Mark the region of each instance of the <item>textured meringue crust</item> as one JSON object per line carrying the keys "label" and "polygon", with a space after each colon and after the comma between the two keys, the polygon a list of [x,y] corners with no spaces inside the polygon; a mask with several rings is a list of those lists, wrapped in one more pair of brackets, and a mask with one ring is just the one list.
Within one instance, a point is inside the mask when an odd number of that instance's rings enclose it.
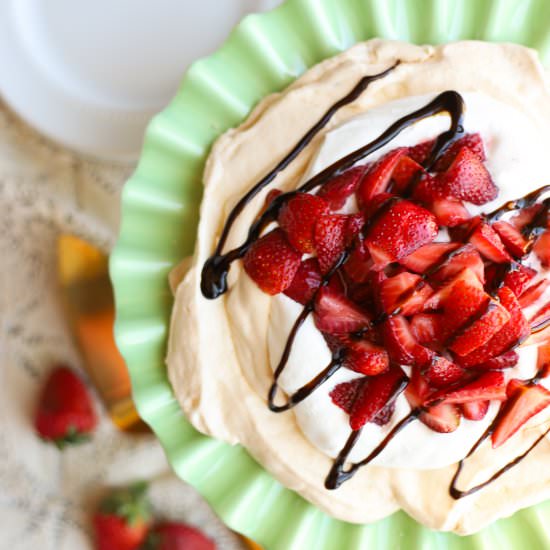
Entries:
{"label": "textured meringue crust", "polygon": [[[212,252],[227,215],[238,199],[277,162],[335,101],[346,94],[365,75],[378,73],[400,60],[400,65],[386,77],[371,84],[356,102],[343,108],[289,167],[248,205],[231,231],[227,247],[240,245],[272,186],[286,191],[295,188],[306,174],[312,175],[331,162],[339,147],[355,149],[358,130],[349,130],[372,111],[382,114],[372,119],[383,131],[390,112],[382,106],[393,101],[455,89],[468,96],[471,91],[482,95],[491,105],[504,104],[502,113],[514,112],[523,125],[517,135],[536,145],[536,150],[550,150],[550,98],[544,72],[534,52],[518,45],[462,42],[436,47],[375,40],[360,44],[312,68],[283,92],[266,97],[243,125],[222,135],[213,147],[204,175],[205,187],[194,257],[176,287],[167,361],[170,379],[187,418],[202,432],[234,444],[241,443],[276,478],[331,515],[350,522],[367,523],[384,517],[401,508],[428,527],[465,534],[476,531],[495,519],[550,497],[549,442],[541,443],[524,462],[484,490],[456,502],[449,496],[448,486],[455,469],[453,456],[440,462],[446,466],[427,469],[431,457],[441,456],[441,448],[453,445],[450,434],[429,433],[429,451],[421,439],[409,438],[406,446],[394,450],[394,457],[365,468],[335,492],[324,489],[324,481],[336,449],[330,428],[345,430],[344,414],[331,404],[338,418],[327,419],[327,429],[315,431],[311,418],[323,418],[328,398],[327,391],[303,409],[275,415],[266,408],[266,397],[272,378],[272,366],[281,331],[276,328],[287,323],[290,308],[280,304],[284,299],[262,294],[236,261],[230,270],[228,293],[216,300],[207,300],[200,294],[200,268]],[[526,448],[546,426],[550,413],[542,412],[496,452],[485,444],[469,461],[462,478],[463,488],[479,482]],[[548,182],[544,162],[534,166],[529,160],[538,156],[527,147],[518,147],[516,165],[529,164],[515,196]],[[499,120],[479,126],[482,136],[489,131],[488,167],[507,190],[496,200],[501,202],[513,183],[506,183],[507,169],[499,179]],[[322,360],[324,342],[313,326],[305,345]],[[533,365],[533,353],[522,351],[522,374]],[[288,374],[287,392],[308,373]],[[406,113],[407,100],[395,104],[395,119]],[[407,463],[403,456],[416,454],[424,458]],[[420,140],[413,131],[409,145]],[[471,129],[478,129],[474,119]]]}

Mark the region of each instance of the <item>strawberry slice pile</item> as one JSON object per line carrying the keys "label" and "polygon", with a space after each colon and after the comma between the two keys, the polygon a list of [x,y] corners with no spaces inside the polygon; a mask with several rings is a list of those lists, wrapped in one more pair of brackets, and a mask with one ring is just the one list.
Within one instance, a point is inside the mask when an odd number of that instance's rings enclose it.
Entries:
{"label": "strawberry slice pile", "polygon": [[[497,198],[498,190],[485,164],[486,156],[482,138],[477,134],[466,134],[450,145],[433,163],[431,158],[435,140],[392,150],[372,163],[352,167],[321,186],[315,194],[296,192],[278,210],[278,227],[264,234],[249,248],[243,259],[245,271],[264,292],[273,295],[282,293],[312,311],[314,322],[342,367],[362,376],[334,387],[330,394],[334,403],[349,415],[351,429],[358,430],[367,422],[386,423],[392,418],[394,400],[403,392],[411,407],[420,409],[419,419],[433,430],[445,433],[456,430],[463,418],[477,422],[486,416],[491,401],[503,402],[492,442],[498,447],[528,419],[550,403],[550,394],[539,384],[517,381],[506,382],[506,371],[519,362],[515,348],[530,335],[531,327],[550,322],[550,303],[539,308],[527,319],[522,310],[544,296],[550,282],[522,262],[530,254],[539,260],[532,265],[550,266],[550,223],[539,223],[549,206],[545,202],[519,209],[505,219],[469,215],[468,204],[483,205]],[[359,212],[348,214],[353,205],[358,205]],[[278,194],[271,190],[268,201]]]}

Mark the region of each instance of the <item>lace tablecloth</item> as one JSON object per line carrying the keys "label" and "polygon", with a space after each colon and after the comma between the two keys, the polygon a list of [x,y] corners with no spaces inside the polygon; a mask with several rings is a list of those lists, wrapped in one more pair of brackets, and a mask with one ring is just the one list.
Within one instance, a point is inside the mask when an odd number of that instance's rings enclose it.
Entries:
{"label": "lace tablecloth", "polygon": [[0,550],[76,550],[92,548],[90,512],[106,487],[144,478],[151,480],[151,495],[156,512],[163,517],[180,519],[199,526],[217,541],[220,549],[236,550],[243,548],[237,537],[223,526],[200,497],[171,473],[159,444],[152,435],[129,435],[118,431],[104,413],[97,432],[90,443],[70,448],[62,452],[38,439],[32,430],[32,412],[44,374],[53,361],[65,361],[78,368],[80,359],[64,320],[56,289],[56,240],[60,231],[79,235],[108,251],[114,242],[118,223],[118,192],[131,167],[87,160],[47,142],[21,122],[0,103],[0,275]]}

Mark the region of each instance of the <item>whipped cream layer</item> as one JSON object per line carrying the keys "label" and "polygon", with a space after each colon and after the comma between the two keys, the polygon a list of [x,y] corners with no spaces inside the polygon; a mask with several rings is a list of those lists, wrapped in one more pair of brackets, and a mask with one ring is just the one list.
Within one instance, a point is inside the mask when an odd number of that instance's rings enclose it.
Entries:
{"label": "whipped cream layer", "polygon": [[[493,210],[504,203],[539,188],[546,180],[544,141],[533,121],[516,109],[480,93],[461,93],[466,105],[464,124],[466,133],[478,133],[482,136],[487,156],[486,165],[499,189],[498,197],[490,203],[481,206],[465,203],[472,215]],[[431,469],[457,463],[484,432],[498,411],[499,403],[493,402],[485,418],[479,421],[462,420],[457,430],[447,434],[435,432],[419,421],[410,424],[372,461],[373,465],[395,468]],[[435,95],[423,95],[390,102],[356,117],[327,133],[305,176],[308,179],[349,153],[373,140],[395,121],[429,103]],[[349,416],[332,402],[329,394],[335,385],[363,376],[348,369],[343,368],[305,400],[294,408],[297,421],[306,438],[326,455],[335,458],[350,435]],[[290,395],[318,374],[331,361],[331,354],[311,315],[299,331],[288,362],[279,380],[280,387]],[[281,293],[272,299],[268,339],[271,367],[275,369],[295,320],[303,307]],[[425,119],[407,128],[394,140],[363,161],[370,163],[396,147],[411,146],[435,137],[449,127],[449,116],[442,114]],[[359,461],[370,453],[411,409],[402,393],[396,401],[396,409],[389,423],[383,426],[368,422],[350,455],[350,461]],[[520,359],[516,367],[505,371],[507,378],[530,378],[536,373],[537,349],[533,346],[517,349]],[[530,316],[550,299],[548,291],[525,312]],[[350,200],[345,208],[346,212],[354,211],[355,200]]]}

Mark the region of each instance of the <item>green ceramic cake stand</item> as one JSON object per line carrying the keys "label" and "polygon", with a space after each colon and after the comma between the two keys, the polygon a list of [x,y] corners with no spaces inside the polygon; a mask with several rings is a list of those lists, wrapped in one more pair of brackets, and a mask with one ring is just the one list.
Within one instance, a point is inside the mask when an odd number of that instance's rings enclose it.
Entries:
{"label": "green ceramic cake stand", "polygon": [[537,49],[544,61],[550,61],[550,2],[546,0],[290,0],[271,13],[247,16],[214,55],[196,62],[188,71],[172,103],[152,120],[145,135],[143,150],[137,169],[124,188],[122,199],[122,222],[119,240],[111,258],[111,273],[115,288],[117,309],[116,339],[129,368],[138,411],[158,436],[176,473],[200,491],[229,527],[248,535],[270,550],[442,549],[550,549],[550,503],[529,508],[498,522],[475,535],[464,537],[430,531],[401,512],[375,524],[359,526],[332,519],[273,479],[242,447],[229,445],[200,434],[185,420],[167,378],[164,360],[172,300],[167,281],[168,272],[181,258],[192,253],[201,197],[201,175],[210,146],[222,132],[241,123],[261,97],[284,88],[309,67],[350,47],[354,43],[375,37],[434,44],[462,39],[517,42]]}

